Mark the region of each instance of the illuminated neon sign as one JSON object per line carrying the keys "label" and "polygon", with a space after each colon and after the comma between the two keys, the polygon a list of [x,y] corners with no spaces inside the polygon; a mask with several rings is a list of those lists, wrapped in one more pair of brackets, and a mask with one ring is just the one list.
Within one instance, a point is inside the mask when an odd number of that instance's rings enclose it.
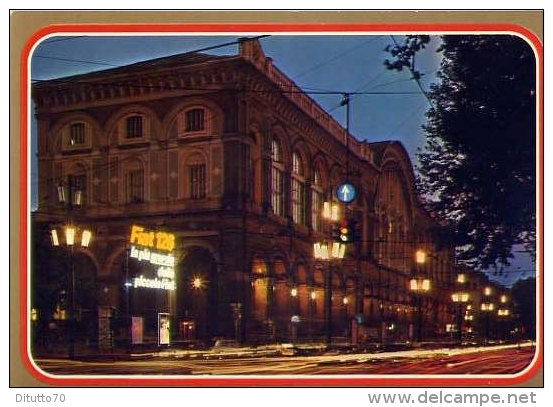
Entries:
{"label": "illuminated neon sign", "polygon": [[161,289],[165,290],[172,291],[176,289],[176,285],[175,280],[165,279],[158,279],[157,277],[153,279],[141,276],[139,277],[135,277],[133,281],[133,288],[148,288]]}
{"label": "illuminated neon sign", "polygon": [[131,228],[130,243],[141,246],[169,252],[173,251],[175,246],[175,235],[170,233],[149,231],[142,227],[134,224]]}
{"label": "illuminated neon sign", "polygon": [[130,239],[129,240],[132,245],[130,249],[129,257],[136,259],[141,262],[147,262],[157,267],[157,272],[155,278],[150,278],[142,276],[133,278],[133,288],[148,288],[168,290],[172,291],[176,289],[175,276],[175,257],[171,252],[175,246],[175,238],[174,234],[163,232],[157,232],[149,231],[140,226],[133,225],[131,229]]}

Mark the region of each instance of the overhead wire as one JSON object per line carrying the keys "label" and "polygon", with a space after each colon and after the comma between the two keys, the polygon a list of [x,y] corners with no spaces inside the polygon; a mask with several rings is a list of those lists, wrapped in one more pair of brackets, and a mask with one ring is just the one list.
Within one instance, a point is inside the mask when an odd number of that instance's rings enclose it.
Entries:
{"label": "overhead wire", "polygon": [[[233,45],[239,44],[242,40],[236,40],[228,42],[214,45],[195,49],[190,51],[163,56],[158,58],[154,58],[153,60],[173,57],[178,55],[185,56],[189,54],[194,54],[210,50],[227,47]],[[61,57],[46,56],[38,54],[34,54],[33,57],[60,60],[67,62],[72,62],[92,64],[116,67],[128,66],[119,64],[119,65],[100,62],[95,61],[79,60]],[[272,36],[267,34],[247,38],[246,40],[253,40]],[[72,37],[67,39],[72,39],[85,37],[87,36],[81,36],[77,37]],[[134,63],[137,63],[151,61],[150,59],[146,61],[140,61]],[[52,40],[46,42],[56,42]],[[60,41],[65,39],[59,39]],[[37,79],[33,80],[41,81]]]}
{"label": "overhead wire", "polygon": [[420,104],[407,116],[392,130],[389,132],[387,138],[393,137],[391,136],[400,129],[410,120],[417,115],[418,115],[419,111],[426,105],[426,101],[424,101]]}
{"label": "overhead wire", "polygon": [[[105,66],[115,67],[119,67],[121,65],[118,65],[107,63],[93,61],[81,60],[69,58],[60,57],[52,56],[48,56],[37,54],[33,54],[33,58],[56,60],[67,62],[73,62],[83,64],[91,64]],[[34,81],[45,81],[47,80],[31,79]]]}
{"label": "overhead wire", "polygon": [[333,62],[350,53],[384,36],[380,35],[371,38],[371,39],[353,47],[341,53],[340,53],[329,59],[317,64],[316,65],[301,72],[293,77],[292,79],[295,80],[303,76],[308,73],[318,69]]}

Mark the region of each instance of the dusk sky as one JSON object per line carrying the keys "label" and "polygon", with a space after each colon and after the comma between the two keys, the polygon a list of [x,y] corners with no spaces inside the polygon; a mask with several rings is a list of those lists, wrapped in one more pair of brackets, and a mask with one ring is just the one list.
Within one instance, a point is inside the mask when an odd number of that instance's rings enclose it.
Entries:
{"label": "dusk sky", "polygon": [[[424,147],[424,135],[421,127],[426,121],[425,114],[429,107],[428,100],[408,71],[398,72],[385,69],[383,61],[391,56],[383,49],[393,42],[392,35],[384,33],[379,35],[286,35],[278,34],[264,37],[259,40],[266,56],[271,57],[277,67],[345,127],[346,119],[346,108],[340,106],[341,93],[360,93],[351,96],[349,128],[351,133],[360,140],[372,142],[384,140],[400,140],[409,153],[413,164],[417,165],[416,150]],[[233,42],[241,36],[175,36],[171,35],[155,36],[88,36],[79,33],[75,36],[59,37],[50,37],[40,42],[32,54],[31,80],[44,80],[111,68],[149,59],[192,51]],[[424,51],[417,54],[416,69],[423,73],[421,84],[424,89],[429,89],[430,83],[435,82],[441,56],[436,51],[439,41],[436,36]],[[535,265],[522,255],[518,255],[509,272],[497,280],[508,285],[514,280],[534,275]],[[236,55],[239,47],[234,44],[203,52],[216,55]],[[32,202],[35,209],[36,195],[36,166],[32,165]],[[34,125],[31,157],[35,157]],[[399,43],[404,38],[400,35],[394,35]]]}

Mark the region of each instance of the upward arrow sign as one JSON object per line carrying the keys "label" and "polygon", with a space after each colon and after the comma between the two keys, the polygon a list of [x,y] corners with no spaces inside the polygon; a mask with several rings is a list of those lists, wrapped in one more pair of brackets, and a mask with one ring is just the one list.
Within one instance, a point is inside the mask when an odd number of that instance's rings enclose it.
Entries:
{"label": "upward arrow sign", "polygon": [[346,183],[339,186],[336,191],[336,195],[339,201],[346,203],[352,202],[356,197],[356,190],[355,188],[352,184]]}
{"label": "upward arrow sign", "polygon": [[351,193],[350,188],[347,186],[349,185],[343,185],[341,191],[343,199],[343,200],[347,201],[349,200],[349,196]]}

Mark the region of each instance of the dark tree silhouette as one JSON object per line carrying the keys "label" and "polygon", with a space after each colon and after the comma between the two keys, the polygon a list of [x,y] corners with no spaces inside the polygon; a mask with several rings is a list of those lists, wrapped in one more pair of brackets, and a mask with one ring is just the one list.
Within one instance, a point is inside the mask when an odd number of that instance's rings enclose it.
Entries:
{"label": "dark tree silhouette", "polygon": [[512,300],[513,300],[515,307],[515,312],[518,319],[524,328],[523,335],[529,339],[535,339],[536,337],[536,287],[536,281],[534,277],[523,280],[520,280],[515,283],[511,289]]}
{"label": "dark tree silhouette", "polygon": [[[438,51],[444,55],[436,82],[427,94],[432,106],[427,113],[427,122],[423,127],[426,134],[426,146],[419,154],[419,187],[424,197],[427,209],[441,222],[447,231],[444,235],[459,249],[460,259],[470,266],[484,269],[509,265],[509,259],[513,257],[513,245],[521,244],[535,257],[536,209],[536,61],[532,48],[521,38],[511,35],[448,35],[442,37],[442,43]],[[398,70],[408,68],[417,82],[420,76],[414,64],[414,55],[429,42],[427,36],[407,36],[403,43],[388,46],[388,50],[397,60],[384,62],[387,68]]]}

